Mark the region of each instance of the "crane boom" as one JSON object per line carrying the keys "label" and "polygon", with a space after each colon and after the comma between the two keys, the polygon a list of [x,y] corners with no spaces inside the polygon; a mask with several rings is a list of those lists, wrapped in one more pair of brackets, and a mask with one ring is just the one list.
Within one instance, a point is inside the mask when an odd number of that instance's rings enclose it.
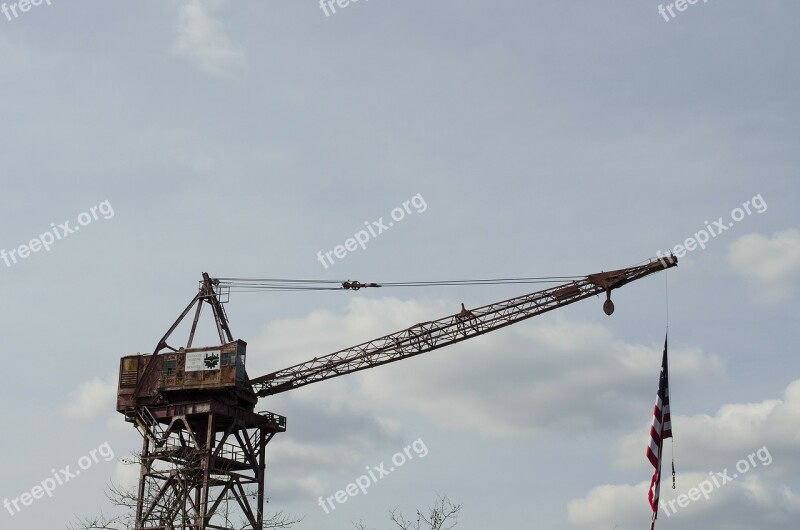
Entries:
{"label": "crane boom", "polygon": [[414,356],[490,332],[552,310],[606,292],[607,298],[603,309],[609,316],[613,311],[613,304],[610,299],[611,290],[663,270],[677,265],[677,258],[671,256],[665,259],[654,259],[643,265],[589,275],[580,280],[469,310],[462,305],[461,312],[437,320],[420,323],[400,331],[250,380],[254,391],[261,397],[276,394],[307,385]]}

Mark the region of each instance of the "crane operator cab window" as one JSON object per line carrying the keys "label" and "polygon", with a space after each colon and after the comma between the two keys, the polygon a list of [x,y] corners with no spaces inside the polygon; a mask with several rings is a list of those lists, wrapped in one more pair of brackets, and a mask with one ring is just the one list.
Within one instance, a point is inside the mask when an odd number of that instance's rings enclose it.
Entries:
{"label": "crane operator cab window", "polygon": [[165,360],[162,365],[162,374],[166,376],[172,376],[176,374],[177,368],[177,360],[172,359],[170,360]]}

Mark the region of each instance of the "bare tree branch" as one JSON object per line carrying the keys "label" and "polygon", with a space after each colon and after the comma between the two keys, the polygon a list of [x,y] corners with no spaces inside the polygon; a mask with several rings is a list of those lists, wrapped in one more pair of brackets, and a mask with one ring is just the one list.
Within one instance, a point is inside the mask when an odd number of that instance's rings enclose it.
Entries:
{"label": "bare tree branch", "polygon": [[[462,507],[461,504],[456,505],[451,502],[447,496],[439,496],[436,502],[424,512],[417,510],[416,515],[416,520],[409,520],[396,508],[390,512],[390,520],[401,530],[449,530],[455,527],[458,523],[458,515]],[[359,523],[352,523],[356,530],[373,530],[360,520]]]}
{"label": "bare tree branch", "polygon": [[[137,505],[137,488],[126,488],[120,485],[112,483],[107,486],[105,493],[109,503],[121,514],[112,516],[101,512],[98,516],[84,517],[76,517],[75,521],[66,525],[67,530],[134,530]],[[252,528],[249,522],[235,509],[237,505],[235,497],[227,494],[216,514],[222,518],[225,525],[240,530],[246,530]],[[302,516],[298,517],[279,511],[274,513],[264,514],[263,529],[289,529],[303,520]],[[164,512],[165,519],[172,521],[175,514],[173,504],[168,498],[163,506],[159,506]],[[141,465],[141,457],[137,452],[121,460],[123,464],[130,465]],[[256,492],[245,490],[246,497],[257,498]],[[183,512],[184,526],[189,523],[187,514]],[[237,516],[239,520],[234,522],[232,518]],[[151,490],[156,486],[150,483]],[[156,493],[151,491],[145,495]],[[187,454],[186,459],[191,457]]]}

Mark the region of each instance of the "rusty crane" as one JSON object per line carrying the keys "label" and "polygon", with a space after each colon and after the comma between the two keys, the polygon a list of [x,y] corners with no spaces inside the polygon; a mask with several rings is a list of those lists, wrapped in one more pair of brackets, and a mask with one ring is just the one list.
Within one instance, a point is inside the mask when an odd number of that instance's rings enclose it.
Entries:
{"label": "rusty crane", "polygon": [[[152,354],[122,357],[120,364],[117,410],[144,435],[136,511],[136,530],[168,530],[178,528],[190,530],[227,529],[227,517],[221,514],[223,502],[233,502],[245,520],[246,529],[263,529],[265,448],[275,434],[286,430],[286,418],[271,412],[256,412],[257,399],[417,355],[487,333],[593,296],[605,294],[604,313],[613,314],[612,290],[678,264],[676,257],[618,270],[592,274],[540,291],[472,309],[461,308],[459,312],[437,320],[420,323],[391,334],[252,379],[245,370],[246,343],[233,337],[223,305],[231,286],[259,285],[240,279],[213,279],[205,272],[197,294],[160,341]],[[195,348],[193,342],[203,306],[211,307],[220,344]],[[177,348],[168,343],[173,333],[194,308],[194,317],[186,346]],[[347,281],[337,287],[341,289],[356,290],[380,285]]]}

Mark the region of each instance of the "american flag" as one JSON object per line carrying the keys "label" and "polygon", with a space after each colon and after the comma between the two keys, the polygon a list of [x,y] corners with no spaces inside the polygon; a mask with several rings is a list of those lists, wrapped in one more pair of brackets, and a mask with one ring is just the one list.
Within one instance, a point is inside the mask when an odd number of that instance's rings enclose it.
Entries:
{"label": "american flag", "polygon": [[669,402],[668,364],[667,349],[667,336],[665,338],[662,364],[659,381],[659,387],[654,408],[654,416],[650,431],[650,439],[646,454],[654,469],[654,473],[652,477],[648,498],[653,512],[650,529],[653,530],[657,515],[660,489],[663,440],[672,437],[670,409]]}

